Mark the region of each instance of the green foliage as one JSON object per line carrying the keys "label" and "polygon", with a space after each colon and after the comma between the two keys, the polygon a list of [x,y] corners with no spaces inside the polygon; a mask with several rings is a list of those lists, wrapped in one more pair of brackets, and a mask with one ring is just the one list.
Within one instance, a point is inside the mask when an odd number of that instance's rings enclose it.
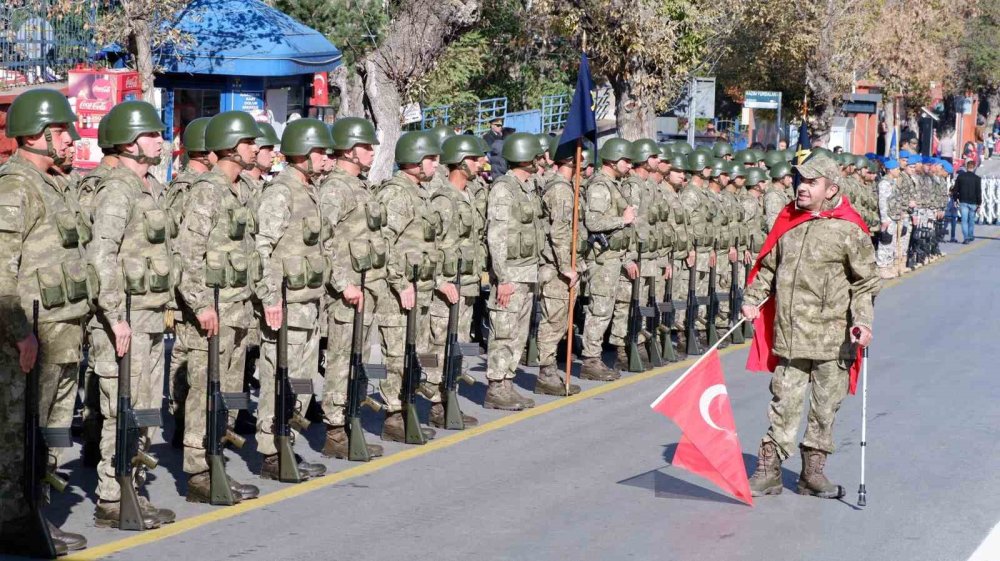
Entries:
{"label": "green foliage", "polygon": [[381,0],[275,0],[274,6],[278,9],[320,32],[343,52],[345,65],[352,68],[356,61],[375,48],[390,20],[390,13],[382,7]]}
{"label": "green foliage", "polygon": [[961,57],[963,61],[961,68],[966,86],[974,89],[979,88],[1000,88],[1000,2],[987,2],[982,5],[981,12],[971,20],[961,44]]}

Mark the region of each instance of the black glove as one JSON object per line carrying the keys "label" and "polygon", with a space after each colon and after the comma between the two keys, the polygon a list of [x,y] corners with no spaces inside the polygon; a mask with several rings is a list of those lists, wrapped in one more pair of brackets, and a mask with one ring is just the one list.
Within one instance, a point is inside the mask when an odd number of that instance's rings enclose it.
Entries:
{"label": "black glove", "polygon": [[881,244],[887,245],[892,243],[893,238],[893,234],[887,231],[883,231],[879,233],[879,240]]}
{"label": "black glove", "polygon": [[904,236],[907,234],[908,230],[908,228],[906,224],[903,224],[902,228],[901,235]]}

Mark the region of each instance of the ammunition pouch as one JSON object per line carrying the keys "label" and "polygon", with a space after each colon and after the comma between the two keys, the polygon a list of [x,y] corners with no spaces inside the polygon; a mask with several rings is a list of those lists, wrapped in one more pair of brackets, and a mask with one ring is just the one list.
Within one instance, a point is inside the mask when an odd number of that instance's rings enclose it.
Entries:
{"label": "ammunition pouch", "polygon": [[75,213],[71,211],[60,211],[55,216],[55,222],[62,247],[67,248],[71,248],[78,247],[80,240],[77,218]]}
{"label": "ammunition pouch", "polygon": [[371,231],[379,231],[386,222],[386,212],[384,207],[377,201],[368,201],[365,206],[367,228]]}
{"label": "ammunition pouch", "polygon": [[302,231],[303,243],[307,246],[312,246],[318,243],[322,229],[322,222],[320,218],[315,216],[311,216],[302,219]]}
{"label": "ammunition pouch", "polygon": [[166,242],[167,234],[168,223],[173,223],[173,220],[162,210],[151,210],[144,212],[143,221],[145,235],[148,242],[152,244],[160,244]]}
{"label": "ammunition pouch", "polygon": [[246,235],[251,218],[251,214],[249,210],[245,208],[234,208],[228,210],[228,237],[232,240],[242,240]]}

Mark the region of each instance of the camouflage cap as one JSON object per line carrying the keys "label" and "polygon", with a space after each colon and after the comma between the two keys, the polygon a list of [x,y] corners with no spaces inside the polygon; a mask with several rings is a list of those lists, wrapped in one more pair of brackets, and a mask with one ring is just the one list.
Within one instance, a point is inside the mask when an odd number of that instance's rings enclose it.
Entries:
{"label": "camouflage cap", "polygon": [[815,153],[810,155],[804,162],[794,167],[804,179],[812,179],[823,177],[835,181],[839,180],[842,176],[840,172],[840,167],[833,157],[824,153]]}

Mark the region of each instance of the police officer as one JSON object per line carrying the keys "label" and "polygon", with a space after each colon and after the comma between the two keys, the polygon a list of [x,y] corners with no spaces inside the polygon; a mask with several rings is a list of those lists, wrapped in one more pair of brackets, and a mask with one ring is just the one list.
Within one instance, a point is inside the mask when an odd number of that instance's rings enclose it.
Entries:
{"label": "police officer", "polygon": [[[584,224],[596,242],[591,246],[592,265],[588,266],[588,285],[589,301],[584,325],[581,378],[590,380],[611,381],[621,377],[619,372],[606,366],[601,357],[604,335],[614,317],[628,317],[628,298],[621,299],[622,287],[640,274],[636,263],[628,258],[634,235],[634,225],[638,217],[637,209],[622,192],[620,182],[631,169],[631,143],[621,138],[611,138],[599,150],[600,166],[587,185]],[[618,347],[616,355],[619,362],[625,353],[624,347]],[[619,331],[619,339],[626,333],[624,329]]]}
{"label": "police officer", "polygon": [[[289,378],[312,379],[315,383],[318,376],[319,316],[324,283],[329,273],[320,242],[324,230],[318,201],[317,182],[327,164],[327,151],[334,147],[328,126],[316,119],[304,118],[287,124],[281,138],[281,146],[289,165],[271,181],[261,193],[258,211],[258,232],[255,240],[257,264],[252,262],[249,269],[263,271],[254,289],[263,309],[261,358],[259,362],[260,394],[257,417],[257,447],[263,458],[260,475],[267,479],[277,479],[279,475],[279,458],[272,425],[275,408],[275,376],[277,365],[277,336],[283,320],[287,321],[288,356],[297,358],[288,362]],[[327,470],[322,464],[300,461],[297,466],[301,478],[321,476]],[[295,414],[300,415],[307,409],[312,395],[300,395]],[[282,282],[287,287],[287,318],[283,317]]]}
{"label": "police officer", "polygon": [[[18,150],[0,169],[0,257],[6,265],[0,271],[0,315],[4,317],[0,335],[5,352],[0,355],[0,495],[0,549],[14,553],[29,514],[23,491],[25,376],[39,360],[39,410],[41,427],[69,428],[75,403],[84,322],[89,310],[90,294],[82,246],[89,236],[89,227],[81,216],[74,192],[51,173],[63,163],[72,147],[71,128],[76,119],[65,96],[52,89],[37,89],[19,95],[11,104],[6,125],[6,135],[17,140]],[[84,536],[64,532],[48,522],[58,553],[87,547]],[[39,302],[38,338],[32,334],[32,310],[34,301]],[[47,467],[54,470],[58,463],[57,449],[51,449]]]}
{"label": "police officer", "polygon": [[[441,253],[438,246],[441,226],[435,213],[430,211],[430,183],[438,165],[441,148],[434,135],[427,131],[414,131],[403,134],[395,146],[395,159],[400,170],[379,188],[376,199],[386,210],[386,220],[382,227],[382,234],[389,247],[387,281],[393,297],[380,299],[376,317],[381,334],[382,351],[388,371],[388,377],[380,383],[380,392],[386,405],[386,416],[382,432],[382,440],[405,442],[405,425],[401,392],[404,361],[406,321],[409,310],[417,306],[416,349],[421,355],[430,352],[429,308],[434,290],[441,293],[450,305],[458,301],[459,295],[452,281],[441,274]],[[433,403],[440,403],[442,398],[440,390],[441,368],[428,368],[419,392]],[[421,428],[425,439],[433,438],[435,431],[429,428]],[[417,268],[417,279],[413,278],[413,267]]]}
{"label": "police officer", "polygon": [[484,402],[486,408],[516,410],[533,407],[535,401],[518,393],[512,385],[518,362],[527,340],[534,292],[537,288],[541,249],[545,241],[541,222],[542,208],[532,179],[544,161],[545,149],[534,135],[527,133],[514,133],[505,140],[502,155],[508,165],[507,173],[495,179],[490,189],[487,220],[487,240],[491,261],[491,279],[494,284],[489,303],[491,329],[488,343],[487,376],[489,384]]}
{"label": "police officer", "polygon": [[[257,148],[254,141],[260,133],[252,117],[243,111],[227,111],[212,117],[205,128],[203,137],[205,150],[214,152],[217,162],[212,170],[199,175],[188,189],[185,207],[174,249],[182,269],[178,307],[182,315],[176,326],[177,339],[188,353],[187,381],[188,389],[184,409],[184,471],[189,475],[187,497],[189,502],[211,502],[211,482],[206,453],[208,338],[219,337],[219,379],[222,392],[236,392],[242,389],[245,355],[249,328],[254,319],[250,302],[252,291],[249,275],[249,259],[254,250],[253,233],[255,219],[249,206],[251,193],[240,179],[240,174],[255,164]],[[257,498],[259,489],[230,479],[230,486],[237,501]],[[214,309],[214,288],[219,288],[219,310]]]}
{"label": "police officer", "polygon": [[[118,382],[117,358],[131,351],[132,404],[138,409],[159,409],[162,401],[164,312],[173,300],[174,278],[170,241],[175,225],[167,210],[166,190],[148,170],[160,162],[164,127],[154,106],[142,101],[128,101],[115,106],[104,118],[108,126],[106,138],[119,155],[119,165],[98,184],[93,199],[93,239],[87,247],[87,260],[99,279],[96,318],[101,328],[92,330],[90,356],[99,380],[104,421],[101,438],[101,460],[98,466],[96,525],[103,527],[117,527],[119,521],[120,491],[112,460],[115,453]],[[141,493],[140,497],[145,527],[154,527],[175,521],[174,512],[154,507]],[[132,483],[138,491],[145,483],[145,470],[136,468]],[[131,321],[126,321],[125,292],[131,293]],[[141,447],[149,448],[149,429],[141,429]]]}

